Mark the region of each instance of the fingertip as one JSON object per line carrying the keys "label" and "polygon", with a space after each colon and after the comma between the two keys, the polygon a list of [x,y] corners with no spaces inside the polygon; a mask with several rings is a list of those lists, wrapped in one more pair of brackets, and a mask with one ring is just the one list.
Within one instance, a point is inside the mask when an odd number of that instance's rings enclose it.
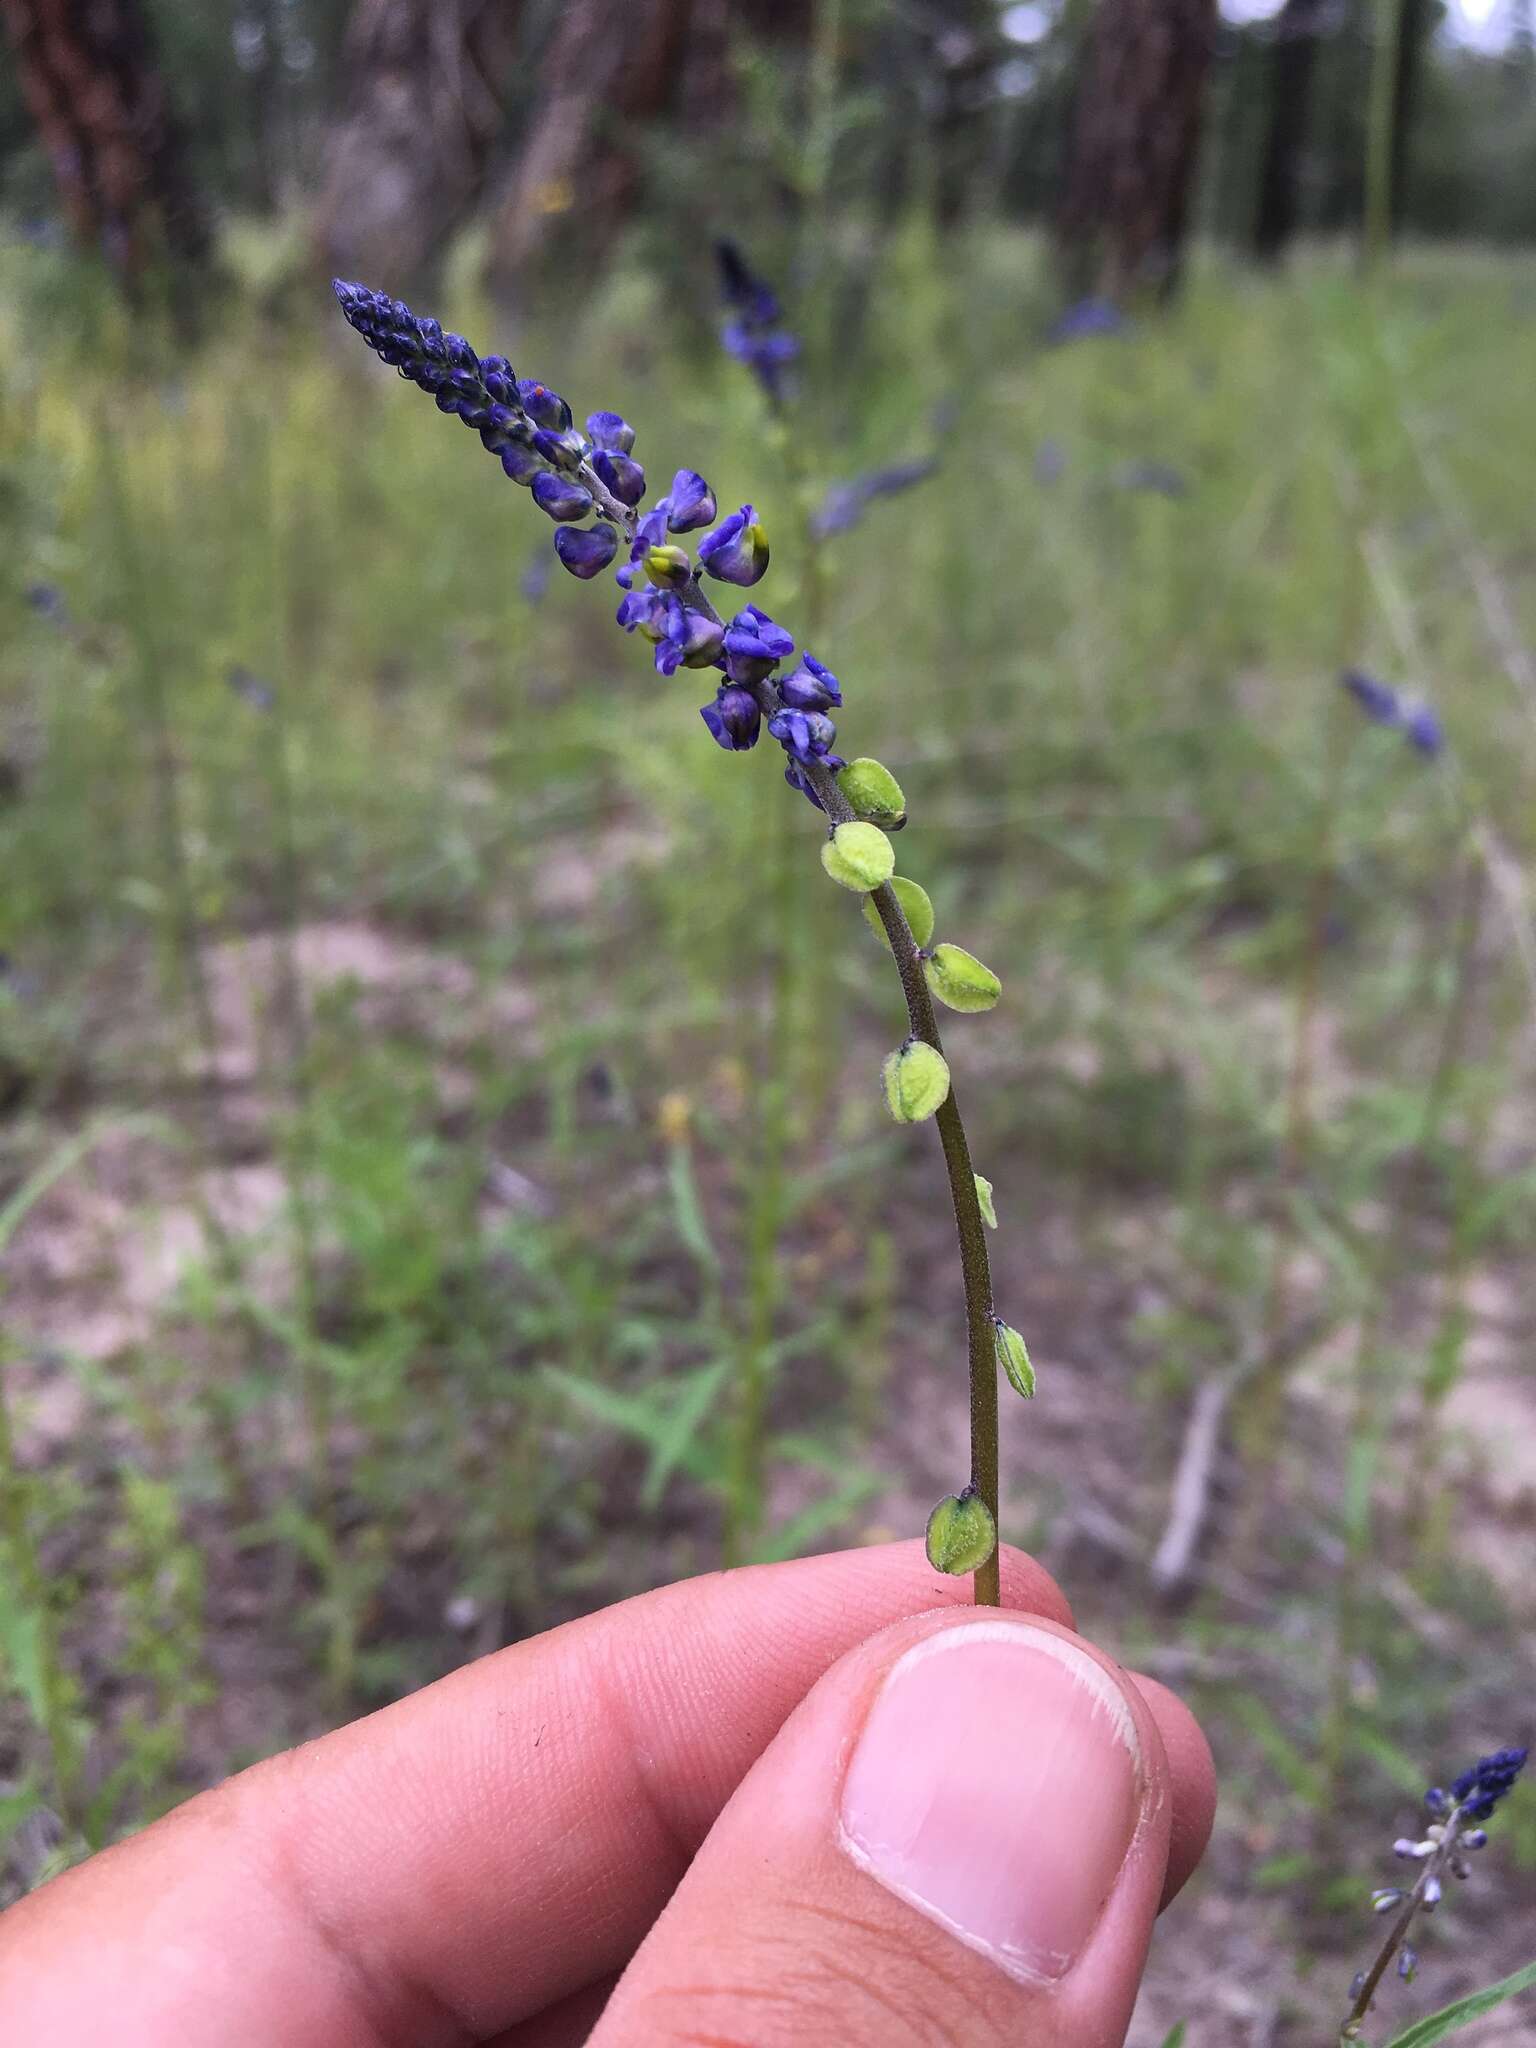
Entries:
{"label": "fingertip", "polygon": [[1133,1672],[1130,1676],[1152,1714],[1168,1760],[1172,1805],[1168,1864],[1161,1904],[1164,1908],[1174,1899],[1200,1863],[1212,1832],[1217,1794],[1215,1766],[1207,1739],[1189,1706],[1159,1680]]}

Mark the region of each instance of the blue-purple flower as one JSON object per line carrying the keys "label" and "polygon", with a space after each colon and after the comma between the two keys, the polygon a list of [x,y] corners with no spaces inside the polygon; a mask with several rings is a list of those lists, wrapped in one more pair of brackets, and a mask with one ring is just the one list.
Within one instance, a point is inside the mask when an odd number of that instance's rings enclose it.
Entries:
{"label": "blue-purple flower", "polygon": [[721,341],[727,352],[754,372],[771,404],[777,407],[785,397],[785,371],[799,354],[799,339],[783,325],[779,300],[769,284],[750,269],[738,246],[724,238],[716,243],[716,257],[727,316],[721,328]]}
{"label": "blue-purple flower", "polygon": [[712,577],[743,587],[754,586],[768,569],[770,556],[768,540],[752,505],[746,504],[724,520],[701,540],[698,551],[701,565]]}
{"label": "blue-purple flower", "polygon": [[841,687],[836,676],[811,655],[803,653],[800,662],[794,671],[779,679],[778,686],[781,698],[788,708],[804,711],[824,712],[842,703]]}
{"label": "blue-purple flower", "polygon": [[717,744],[729,751],[745,751],[756,745],[760,732],[762,714],[751,691],[738,684],[728,682],[721,687],[714,700],[701,708],[701,716]]}
{"label": "blue-purple flower", "polygon": [[679,470],[674,478],[671,490],[665,501],[668,528],[674,533],[687,532],[710,524],[718,515],[715,495],[704,478],[693,470]]}
{"label": "blue-purple flower", "polygon": [[1373,722],[1401,732],[1420,753],[1430,758],[1436,757],[1444,748],[1444,732],[1437,713],[1428,703],[1404,698],[1392,687],[1358,668],[1344,670],[1340,679],[1342,687],[1353,697],[1367,718]]}
{"label": "blue-purple flower", "polygon": [[749,604],[730,621],[723,643],[727,669],[732,680],[750,686],[767,678],[779,661],[794,651],[793,637],[757,606]]}

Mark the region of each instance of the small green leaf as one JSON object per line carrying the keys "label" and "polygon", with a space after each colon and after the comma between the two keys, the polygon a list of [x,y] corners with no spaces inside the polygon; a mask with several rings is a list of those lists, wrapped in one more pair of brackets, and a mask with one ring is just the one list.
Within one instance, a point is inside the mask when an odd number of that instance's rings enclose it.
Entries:
{"label": "small green leaf", "polygon": [[1162,2048],[1183,2048],[1186,2035],[1186,2023],[1180,2020],[1170,2031],[1162,2044]]}
{"label": "small green leaf", "polygon": [[[889,881],[918,948],[925,947],[931,940],[935,924],[935,914],[931,900],[921,886],[903,876],[893,875]],[[873,901],[865,899],[863,914],[878,938],[889,944],[878,910]]]}
{"label": "small green leaf", "polygon": [[978,1202],[983,1221],[988,1228],[996,1230],[998,1225],[993,1198],[993,1184],[977,1173],[974,1178]]}
{"label": "small green leaf", "polygon": [[942,1002],[956,1011],[971,1013],[991,1010],[1002,992],[999,978],[972,954],[954,944],[940,944],[924,961],[924,973],[931,991]]}
{"label": "small green leaf", "polygon": [[1388,2048],[1431,2048],[1451,2034],[1522,1992],[1536,1986],[1536,1961],[1481,1991],[1469,1995],[1414,2023],[1393,2038]]}
{"label": "small green leaf", "polygon": [[995,1344],[997,1360],[1015,1391],[1025,1398],[1032,1398],[1036,1390],[1036,1377],[1021,1333],[1001,1319],[994,1316]]}
{"label": "small green leaf", "polygon": [[869,757],[859,757],[847,763],[837,774],[838,787],[859,817],[892,831],[900,829],[906,822],[905,799],[899,784],[883,764]]}
{"label": "small green leaf", "polygon": [[927,1523],[926,1542],[928,1560],[935,1569],[949,1575],[961,1576],[978,1570],[989,1561],[997,1547],[997,1529],[989,1508],[969,1486],[961,1494],[944,1497],[934,1508]]}
{"label": "small green leaf", "polygon": [[948,1097],[950,1086],[949,1068],[942,1055],[922,1041],[912,1039],[887,1057],[883,1071],[886,1100],[893,1117],[900,1123],[918,1122],[934,1115]]}
{"label": "small green leaf", "polygon": [[886,834],[873,824],[853,820],[838,825],[821,850],[822,863],[827,874],[842,886],[867,894],[891,878],[894,867],[894,851]]}

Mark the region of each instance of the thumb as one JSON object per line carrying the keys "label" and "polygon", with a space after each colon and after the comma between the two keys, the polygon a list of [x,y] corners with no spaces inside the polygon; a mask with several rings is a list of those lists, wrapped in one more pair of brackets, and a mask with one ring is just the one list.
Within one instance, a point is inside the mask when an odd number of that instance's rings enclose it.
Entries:
{"label": "thumb", "polygon": [[613,1994],[590,2048],[713,2044],[711,2048],[925,2048],[961,2040],[974,2048],[1119,2048],[1125,2037],[1166,1872],[1173,1801],[1167,1758],[1148,1702],[1119,1668],[1062,1627],[992,1610],[944,1611],[898,1622],[845,1657],[823,1677],[743,1780]]}

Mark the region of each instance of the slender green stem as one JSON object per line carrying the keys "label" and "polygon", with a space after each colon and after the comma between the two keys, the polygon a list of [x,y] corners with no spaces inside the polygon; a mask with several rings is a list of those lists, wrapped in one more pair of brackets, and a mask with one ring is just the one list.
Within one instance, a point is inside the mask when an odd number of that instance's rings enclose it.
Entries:
{"label": "slender green stem", "polygon": [[[949,1184],[959,1243],[966,1307],[970,1389],[971,1485],[999,1523],[999,1414],[995,1331],[989,1258],[972,1160],[953,1086],[936,1116]],[[897,963],[913,1036],[943,1055],[943,1046],[919,951],[893,889],[887,884],[873,892],[873,900]],[[807,772],[829,818],[836,824],[856,816],[829,771],[813,767]],[[996,1552],[974,1575],[976,1605],[1000,1605],[1000,1558]]]}

